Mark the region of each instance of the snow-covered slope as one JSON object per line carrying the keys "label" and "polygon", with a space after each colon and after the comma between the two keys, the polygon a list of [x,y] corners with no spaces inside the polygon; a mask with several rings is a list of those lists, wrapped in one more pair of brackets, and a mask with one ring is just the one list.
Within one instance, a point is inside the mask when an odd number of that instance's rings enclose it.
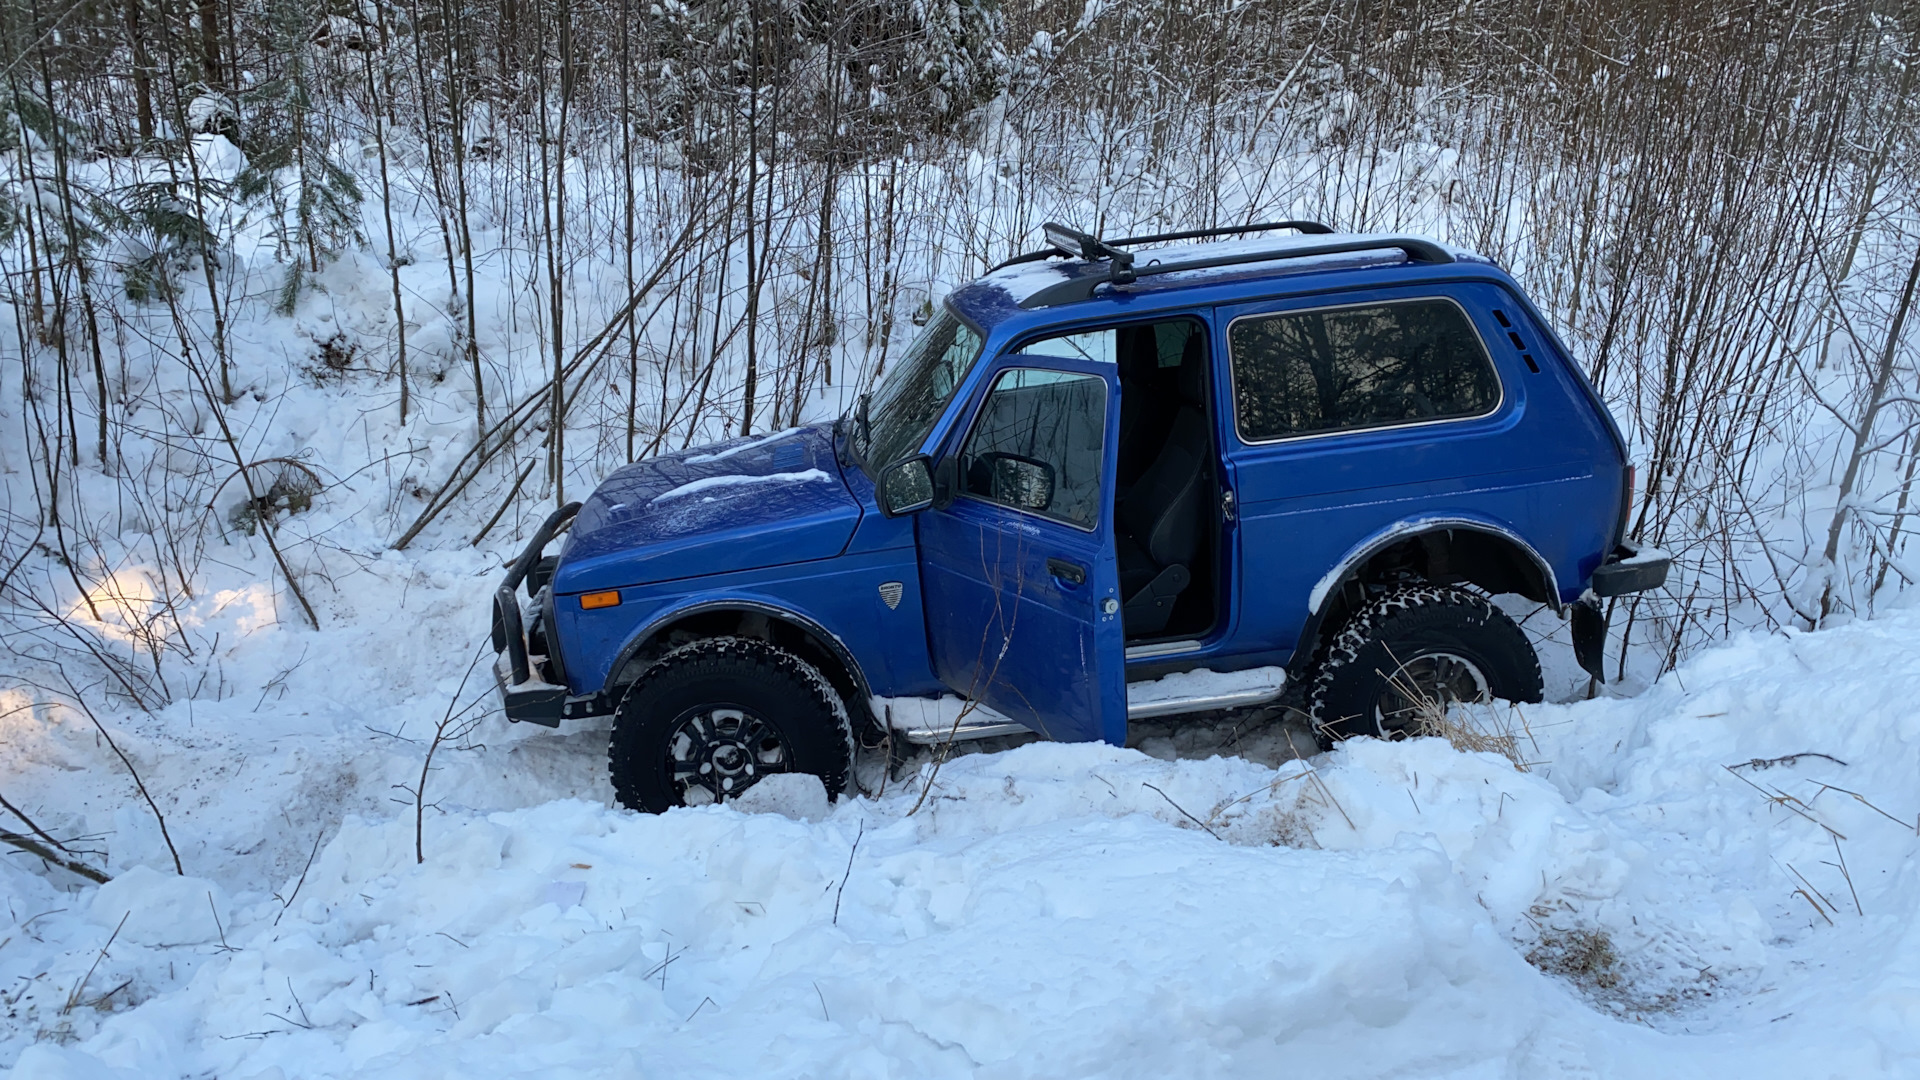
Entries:
{"label": "snow-covered slope", "polygon": [[[704,808],[649,818],[574,798],[489,813],[451,807],[429,820],[425,865],[415,865],[412,816],[355,818],[272,890],[250,890],[235,858],[217,882],[133,869],[106,887],[64,893],[17,862],[0,863],[11,925],[0,930],[15,1077],[999,1076],[1913,1076],[1920,1072],[1920,611],[1813,634],[1744,637],[1703,654],[1637,698],[1527,708],[1529,771],[1431,739],[1391,745],[1368,740],[1277,769],[1239,758],[1163,760],[1135,750],[1042,744],[948,761],[916,814],[917,780],[828,809],[801,784],[763,794],[750,809]],[[585,764],[491,780],[475,770],[444,790],[512,802],[596,786]],[[595,756],[591,733],[543,752],[557,761]],[[232,821],[230,840],[286,822]]]}

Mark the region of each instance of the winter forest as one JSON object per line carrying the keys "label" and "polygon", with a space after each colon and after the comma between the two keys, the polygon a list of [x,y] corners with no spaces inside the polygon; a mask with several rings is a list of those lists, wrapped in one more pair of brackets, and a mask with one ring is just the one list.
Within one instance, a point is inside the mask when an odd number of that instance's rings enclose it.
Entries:
{"label": "winter forest", "polygon": [[[1634,533],[1679,555],[1684,571],[1670,594],[1616,618],[1653,675],[1736,627],[1816,626],[1902,591],[1916,450],[1914,355],[1897,340],[1916,259],[1914,26],[1899,5],[1172,4],[452,4],[447,0],[329,8],[302,3],[155,5],[136,1],[6,12],[8,389],[4,603],[15,654],[82,657],[133,700],[169,700],[199,651],[171,612],[207,586],[206,562],[246,532],[270,549],[276,618],[324,626],[334,581],[365,555],[326,537],[344,517],[389,548],[513,541],[542,511],[637,456],[837,415],[950,287],[1035,244],[1044,219],[1115,234],[1307,217],[1350,231],[1428,232],[1492,256],[1533,290],[1629,433],[1644,482]],[[139,663],[66,618],[75,602],[140,638]],[[319,419],[320,402],[352,398],[354,415]]]}
{"label": "winter forest", "polygon": [[[488,1076],[478,1049],[515,1013],[606,1029],[551,1033],[546,1067],[702,1071],[706,1045],[763,1043],[726,947],[829,947],[738,927],[785,904],[741,885],[794,874],[828,899],[837,933],[886,909],[854,860],[919,865],[901,824],[703,816],[686,836],[600,808],[605,741],[504,730],[484,650],[489,589],[542,517],[629,461],[839,416],[881,377],[951,289],[1039,243],[1047,220],[1109,236],[1286,219],[1434,237],[1488,255],[1525,285],[1613,411],[1639,470],[1631,533],[1675,556],[1667,587],[1614,605],[1607,687],[1591,687],[1592,744],[1649,739],[1657,710],[1760,710],[1777,726],[1864,695],[1875,670],[1920,674],[1882,623],[1919,583],[1920,337],[1920,10],[1886,0],[837,0],[11,0],[0,9],[0,817],[15,930],[0,954],[0,1066],[20,1076],[154,1075],[429,1075],[429,1047],[452,1038],[443,1075]],[[1491,918],[1519,962],[1426,958],[1403,976],[1525,999],[1542,971],[1599,1014],[1633,1023],[1599,1073],[1653,1076],[1654,1036],[1779,981],[1781,940],[1856,920],[1844,956],[1920,954],[1868,935],[1876,894],[1915,908],[1911,775],[1891,788],[1698,795],[1750,747],[1732,736],[1697,776],[1565,763],[1567,781],[1691,793],[1762,837],[1870,799],[1893,839],[1858,841],[1845,882],[1820,863],[1864,831],[1822,816],[1790,874],[1722,850],[1646,886],[1677,839],[1564,842],[1578,790],[1507,768],[1496,813],[1541,827],[1525,857],[1449,846],[1442,861],[1475,868],[1444,918]],[[1084,776],[1057,805],[1149,817],[1169,836],[1382,859],[1445,783],[1481,783],[1485,756],[1383,744],[1314,766],[1158,760],[1101,750],[1126,810]],[[1246,1074],[1263,1058],[1242,1046],[1208,1067],[1039,1043],[937,1002],[880,1035],[835,1025],[858,1010],[905,1017],[895,976],[934,1003],[927,956],[887,954],[865,974],[791,975],[794,1055],[735,1060],[741,1075],[818,1075]],[[677,901],[639,900],[608,954],[619,1008],[556,975],[516,999],[480,977],[516,933],[578,947],[591,894],[566,875],[615,860],[616,841],[665,850],[662,873],[708,872]],[[536,929],[452,913],[434,894],[485,872],[556,907]],[[1440,1075],[1389,1050],[1476,1021],[1436,990],[1364,1066]],[[1544,1076],[1600,1042],[1515,1030],[1491,1036],[1518,1075]],[[1473,935],[1403,896],[1378,919],[1403,952]],[[1033,755],[1008,766],[951,763],[953,790],[987,799],[1054,775]],[[1274,886],[1368,907],[1380,881],[1331,864]],[[1208,933],[1249,935],[1259,868],[1210,870],[1242,904]],[[1820,674],[1768,698],[1737,680],[1809,664],[1790,642],[1824,641]],[[984,968],[1064,945],[964,929]],[[1345,1076],[1334,1012],[1295,1060]],[[1039,829],[1042,797],[951,831]],[[1813,733],[1750,754],[1868,753]],[[508,872],[516,842],[564,852],[558,864]],[[1364,977],[1342,953],[1299,1000]],[[678,904],[726,908],[673,937]],[[1737,704],[1673,704],[1711,682]],[[916,931],[946,920],[933,879]],[[1891,1075],[1920,1050],[1886,1035]],[[1743,899],[1762,879],[1782,897],[1778,910]],[[707,863],[725,845],[750,847],[741,867]],[[1565,644],[1566,629],[1546,615],[1527,629]]]}

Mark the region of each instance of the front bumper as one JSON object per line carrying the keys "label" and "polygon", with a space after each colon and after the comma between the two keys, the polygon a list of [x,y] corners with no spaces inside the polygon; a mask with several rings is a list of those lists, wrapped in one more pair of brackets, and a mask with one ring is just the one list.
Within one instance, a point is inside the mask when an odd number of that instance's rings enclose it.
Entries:
{"label": "front bumper", "polygon": [[[564,719],[593,715],[607,711],[602,694],[572,695],[555,659],[546,653],[557,651],[550,620],[541,625],[541,633],[529,636],[526,626],[530,618],[537,620],[539,605],[545,600],[553,564],[542,557],[545,547],[571,524],[581,505],[574,501],[554,511],[538,529],[496,590],[492,607],[491,640],[497,655],[492,668],[508,719],[555,727]],[[524,583],[535,612],[531,617],[524,611],[514,592]]]}

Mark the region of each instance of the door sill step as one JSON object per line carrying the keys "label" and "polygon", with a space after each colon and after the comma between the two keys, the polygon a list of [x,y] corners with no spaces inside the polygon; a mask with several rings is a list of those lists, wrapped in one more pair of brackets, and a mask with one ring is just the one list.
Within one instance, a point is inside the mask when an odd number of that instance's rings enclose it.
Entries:
{"label": "door sill step", "polygon": [[[1228,673],[1200,670],[1171,674],[1160,679],[1129,684],[1127,714],[1129,721],[1194,713],[1223,711],[1269,704],[1283,696],[1287,679],[1284,667],[1263,667]],[[872,712],[909,744],[927,745],[1033,733],[1030,728],[982,705],[950,695],[940,698],[872,698]]]}
{"label": "door sill step", "polygon": [[1179,654],[1200,649],[1204,643],[1199,640],[1194,639],[1154,643],[1127,647],[1124,651],[1125,660],[1134,660]]}
{"label": "door sill step", "polygon": [[1012,721],[994,722],[962,723],[957,726],[898,729],[902,738],[907,742],[918,745],[937,745],[950,741],[960,742],[1000,736],[1033,734],[1033,730],[1022,724]]}
{"label": "door sill step", "polygon": [[1262,667],[1233,672],[1217,672],[1203,669],[1166,675],[1160,679],[1129,684],[1127,713],[1129,721],[1193,713],[1221,711],[1269,704],[1284,695],[1287,671],[1281,667]]}
{"label": "door sill step", "polygon": [[1031,729],[979,703],[970,703],[952,694],[938,698],[872,698],[871,705],[874,715],[890,725],[893,731],[906,742],[918,745],[936,745],[951,741],[966,741],[1006,735],[1031,734]]}

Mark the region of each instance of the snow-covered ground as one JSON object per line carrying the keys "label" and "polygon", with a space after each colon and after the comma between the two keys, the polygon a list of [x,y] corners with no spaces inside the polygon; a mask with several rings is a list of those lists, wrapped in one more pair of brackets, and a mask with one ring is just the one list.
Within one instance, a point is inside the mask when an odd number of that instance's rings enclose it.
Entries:
{"label": "snow-covered ground", "polygon": [[[1286,731],[1243,724],[1147,724],[1138,750],[1037,744],[958,756],[932,778],[863,763],[869,794],[828,807],[817,790],[756,790],[743,805],[644,817],[608,807],[604,724],[513,728],[496,712],[433,757],[416,853],[414,794],[436,720],[491,709],[484,620],[502,562],[553,504],[538,436],[526,435],[405,551],[392,547],[473,443],[475,409],[435,218],[416,206],[399,220],[412,398],[400,420],[389,277],[375,254],[355,250],[319,272],[294,316],[271,313],[281,274],[261,222],[231,206],[217,220],[236,398],[216,407],[177,355],[170,307],[114,301],[110,470],[90,458],[62,473],[75,564],[56,558],[41,509],[33,417],[19,376],[0,384],[0,546],[21,554],[0,676],[0,794],[115,877],[102,888],[0,848],[0,1071],[24,1077],[661,1076],[1920,1076],[1920,820],[1920,609],[1807,635],[1737,637],[1631,696],[1525,709],[1518,749],[1526,767],[1428,742],[1360,742],[1302,761]],[[550,365],[538,268],[506,187],[476,214],[475,306],[491,420],[537,389]],[[738,429],[738,345],[722,359],[709,413],[669,421],[713,358],[682,343],[644,364],[639,445],[683,446]],[[273,524],[321,625],[307,630],[283,570],[240,517],[239,459],[313,470],[323,491]],[[610,366],[568,413],[566,494],[576,498],[622,459],[628,398]],[[935,252],[983,213],[1040,221],[1037,207],[996,201],[1005,178],[982,158],[964,196],[929,202],[947,226],[906,228]],[[627,295],[599,252],[572,279],[566,343],[588,339]],[[837,415],[876,352],[850,316],[830,387],[811,386],[803,420]],[[972,270],[965,259],[901,257],[905,283],[867,314],[905,313]],[[1564,622],[1515,607],[1541,645],[1551,698],[1579,696]],[[1412,231],[1451,235],[1437,208],[1451,164],[1417,183],[1397,219]],[[1827,505],[1804,493],[1765,528],[1812,537]],[[1357,218],[1350,204],[1316,199],[1247,216]],[[190,273],[178,283],[206,363],[207,299]],[[82,701],[131,761],[168,822],[162,830]],[[1665,646],[1643,629],[1628,676],[1658,670]],[[208,137],[203,167],[230,178],[239,151]],[[110,653],[133,686],[122,694],[91,650]],[[688,295],[686,305],[734,311],[742,297]],[[1826,447],[1844,427],[1830,423],[1793,444]]]}
{"label": "snow-covered ground", "polygon": [[[465,666],[446,657],[489,585],[451,555],[389,556],[359,588],[408,589],[412,628],[366,622],[321,634],[269,631],[289,668],[275,689],[108,723],[162,803],[189,876],[177,876],[145,806],[101,762],[92,725],[63,711],[12,710],[3,719],[8,791],[36,806],[84,807],[60,831],[111,833],[112,884],[87,888],[14,857],[0,861],[1,1058],[19,1079],[56,1077],[961,1076],[1914,1076],[1920,1061],[1920,610],[1814,633],[1744,637],[1703,653],[1639,696],[1526,708],[1519,748],[1528,770],[1433,739],[1392,745],[1364,739],[1302,762],[1283,752],[1219,757],[1219,733],[1149,738],[1141,750],[1039,743],[948,760],[915,813],[927,767],[830,808],[802,782],[756,794],[743,809],[711,807],[648,817],[606,805],[602,732],[511,729],[496,716],[431,776],[420,865],[410,801],[424,727],[441,716]],[[411,664],[450,674],[400,701],[381,675]],[[304,640],[330,642],[326,660],[294,663]]]}

